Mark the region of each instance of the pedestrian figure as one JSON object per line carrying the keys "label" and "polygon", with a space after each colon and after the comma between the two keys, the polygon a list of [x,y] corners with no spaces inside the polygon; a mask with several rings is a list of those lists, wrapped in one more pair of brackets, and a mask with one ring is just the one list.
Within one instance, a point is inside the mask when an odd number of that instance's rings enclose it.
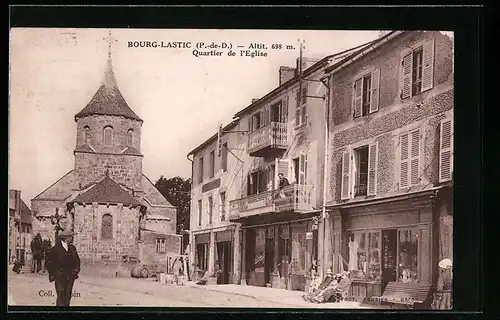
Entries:
{"label": "pedestrian figure", "polygon": [[42,243],[43,253],[44,266],[44,270],[47,270],[47,262],[48,254],[52,246],[49,238],[45,238]]}
{"label": "pedestrian figure", "polygon": [[283,173],[279,173],[278,175],[279,181],[278,189],[274,196],[274,200],[275,199],[279,196],[282,198],[285,198],[285,195],[283,190],[285,187],[290,185],[290,184],[287,178],[284,177]]}
{"label": "pedestrian figure", "polygon": [[55,287],[57,294],[56,306],[69,306],[75,279],[77,279],[80,271],[80,260],[76,248],[73,244],[73,232],[69,231],[62,231],[59,235],[59,239],[56,239],[56,245],[50,249],[48,256],[48,262],[49,282],[55,282]]}
{"label": "pedestrian figure", "polygon": [[42,270],[43,249],[43,245],[41,236],[38,232],[37,234],[31,242],[30,246],[33,256],[34,270],[35,274]]}

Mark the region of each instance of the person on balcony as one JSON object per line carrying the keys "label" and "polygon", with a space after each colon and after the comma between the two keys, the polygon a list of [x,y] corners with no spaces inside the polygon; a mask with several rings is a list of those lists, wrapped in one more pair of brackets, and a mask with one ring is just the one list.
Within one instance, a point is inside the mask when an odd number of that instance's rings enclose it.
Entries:
{"label": "person on balcony", "polygon": [[274,196],[274,199],[278,198],[278,195],[280,198],[284,198],[286,197],[284,192],[283,189],[288,186],[290,185],[290,184],[287,178],[284,177],[283,173],[279,173],[278,176],[279,182],[278,189]]}

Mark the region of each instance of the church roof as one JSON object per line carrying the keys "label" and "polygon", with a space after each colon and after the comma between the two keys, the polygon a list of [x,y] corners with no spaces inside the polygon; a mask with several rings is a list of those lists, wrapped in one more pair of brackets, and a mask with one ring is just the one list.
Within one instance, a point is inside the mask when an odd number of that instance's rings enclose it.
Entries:
{"label": "church roof", "polygon": [[75,120],[86,116],[95,115],[104,115],[121,116],[143,122],[138,116],[128,105],[118,88],[113,69],[112,67],[111,56],[108,57],[108,58],[106,71],[101,85],[85,108],[75,115]]}
{"label": "church roof", "polygon": [[132,147],[129,146],[127,147],[121,152],[122,154],[133,155],[141,155],[141,153],[137,151],[138,150]]}
{"label": "church roof", "polygon": [[113,180],[106,174],[105,178],[89,190],[79,195],[71,202],[84,203],[91,203],[95,202],[100,203],[118,203],[130,205],[142,205],[139,201],[132,196],[117,183]]}

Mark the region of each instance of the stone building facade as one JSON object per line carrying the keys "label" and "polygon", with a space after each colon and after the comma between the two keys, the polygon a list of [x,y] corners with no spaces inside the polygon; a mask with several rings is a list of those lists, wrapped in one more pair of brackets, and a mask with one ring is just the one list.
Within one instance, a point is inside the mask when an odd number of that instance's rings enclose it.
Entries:
{"label": "stone building facade", "polygon": [[143,122],[127,104],[118,88],[109,55],[106,72],[100,87],[85,108],[75,115],[77,133],[74,168],[31,201],[33,212],[36,218],[34,222],[34,232],[50,237],[55,242],[54,216],[56,212],[61,216],[60,224],[63,229],[72,229],[75,233],[75,244],[84,264],[116,264],[136,260],[146,263],[143,253],[143,235],[151,231],[162,235],[161,239],[171,238],[181,241],[175,233],[176,209],[161,194],[147,177],[142,173],[141,130]]}
{"label": "stone building facade", "polygon": [[32,214],[30,209],[21,198],[21,190],[10,189],[9,194],[9,263],[13,261],[14,258],[27,264],[29,263],[30,244],[33,236],[32,231]]}
{"label": "stone building facade", "polygon": [[363,298],[380,295],[389,282],[435,284],[438,276],[437,262],[444,258],[452,258],[452,223],[453,219],[452,196],[453,156],[453,40],[439,32],[408,32],[389,32],[377,40],[370,48],[346,61],[330,66],[327,71],[331,82],[330,104],[328,217],[325,221],[325,246],[326,268],[331,266],[337,271],[348,269],[355,280],[350,293]]}

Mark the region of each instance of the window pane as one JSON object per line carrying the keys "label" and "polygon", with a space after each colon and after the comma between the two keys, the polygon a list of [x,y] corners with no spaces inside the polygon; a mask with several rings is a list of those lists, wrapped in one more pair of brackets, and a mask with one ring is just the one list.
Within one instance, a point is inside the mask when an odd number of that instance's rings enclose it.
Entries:
{"label": "window pane", "polygon": [[111,215],[109,214],[104,214],[102,217],[101,236],[102,239],[111,239],[112,237],[113,219]]}
{"label": "window pane", "polygon": [[398,267],[399,281],[409,283],[417,282],[417,274],[418,244],[418,234],[413,230],[399,230],[399,243],[398,247],[399,265]]}
{"label": "window pane", "polygon": [[256,228],[255,247],[255,254],[254,259],[255,271],[258,272],[264,272],[265,244],[265,228],[258,228],[257,230]]}
{"label": "window pane", "polygon": [[371,232],[369,235],[369,249],[368,272],[368,278],[371,280],[377,280],[377,281],[381,279],[381,243],[380,232]]}

